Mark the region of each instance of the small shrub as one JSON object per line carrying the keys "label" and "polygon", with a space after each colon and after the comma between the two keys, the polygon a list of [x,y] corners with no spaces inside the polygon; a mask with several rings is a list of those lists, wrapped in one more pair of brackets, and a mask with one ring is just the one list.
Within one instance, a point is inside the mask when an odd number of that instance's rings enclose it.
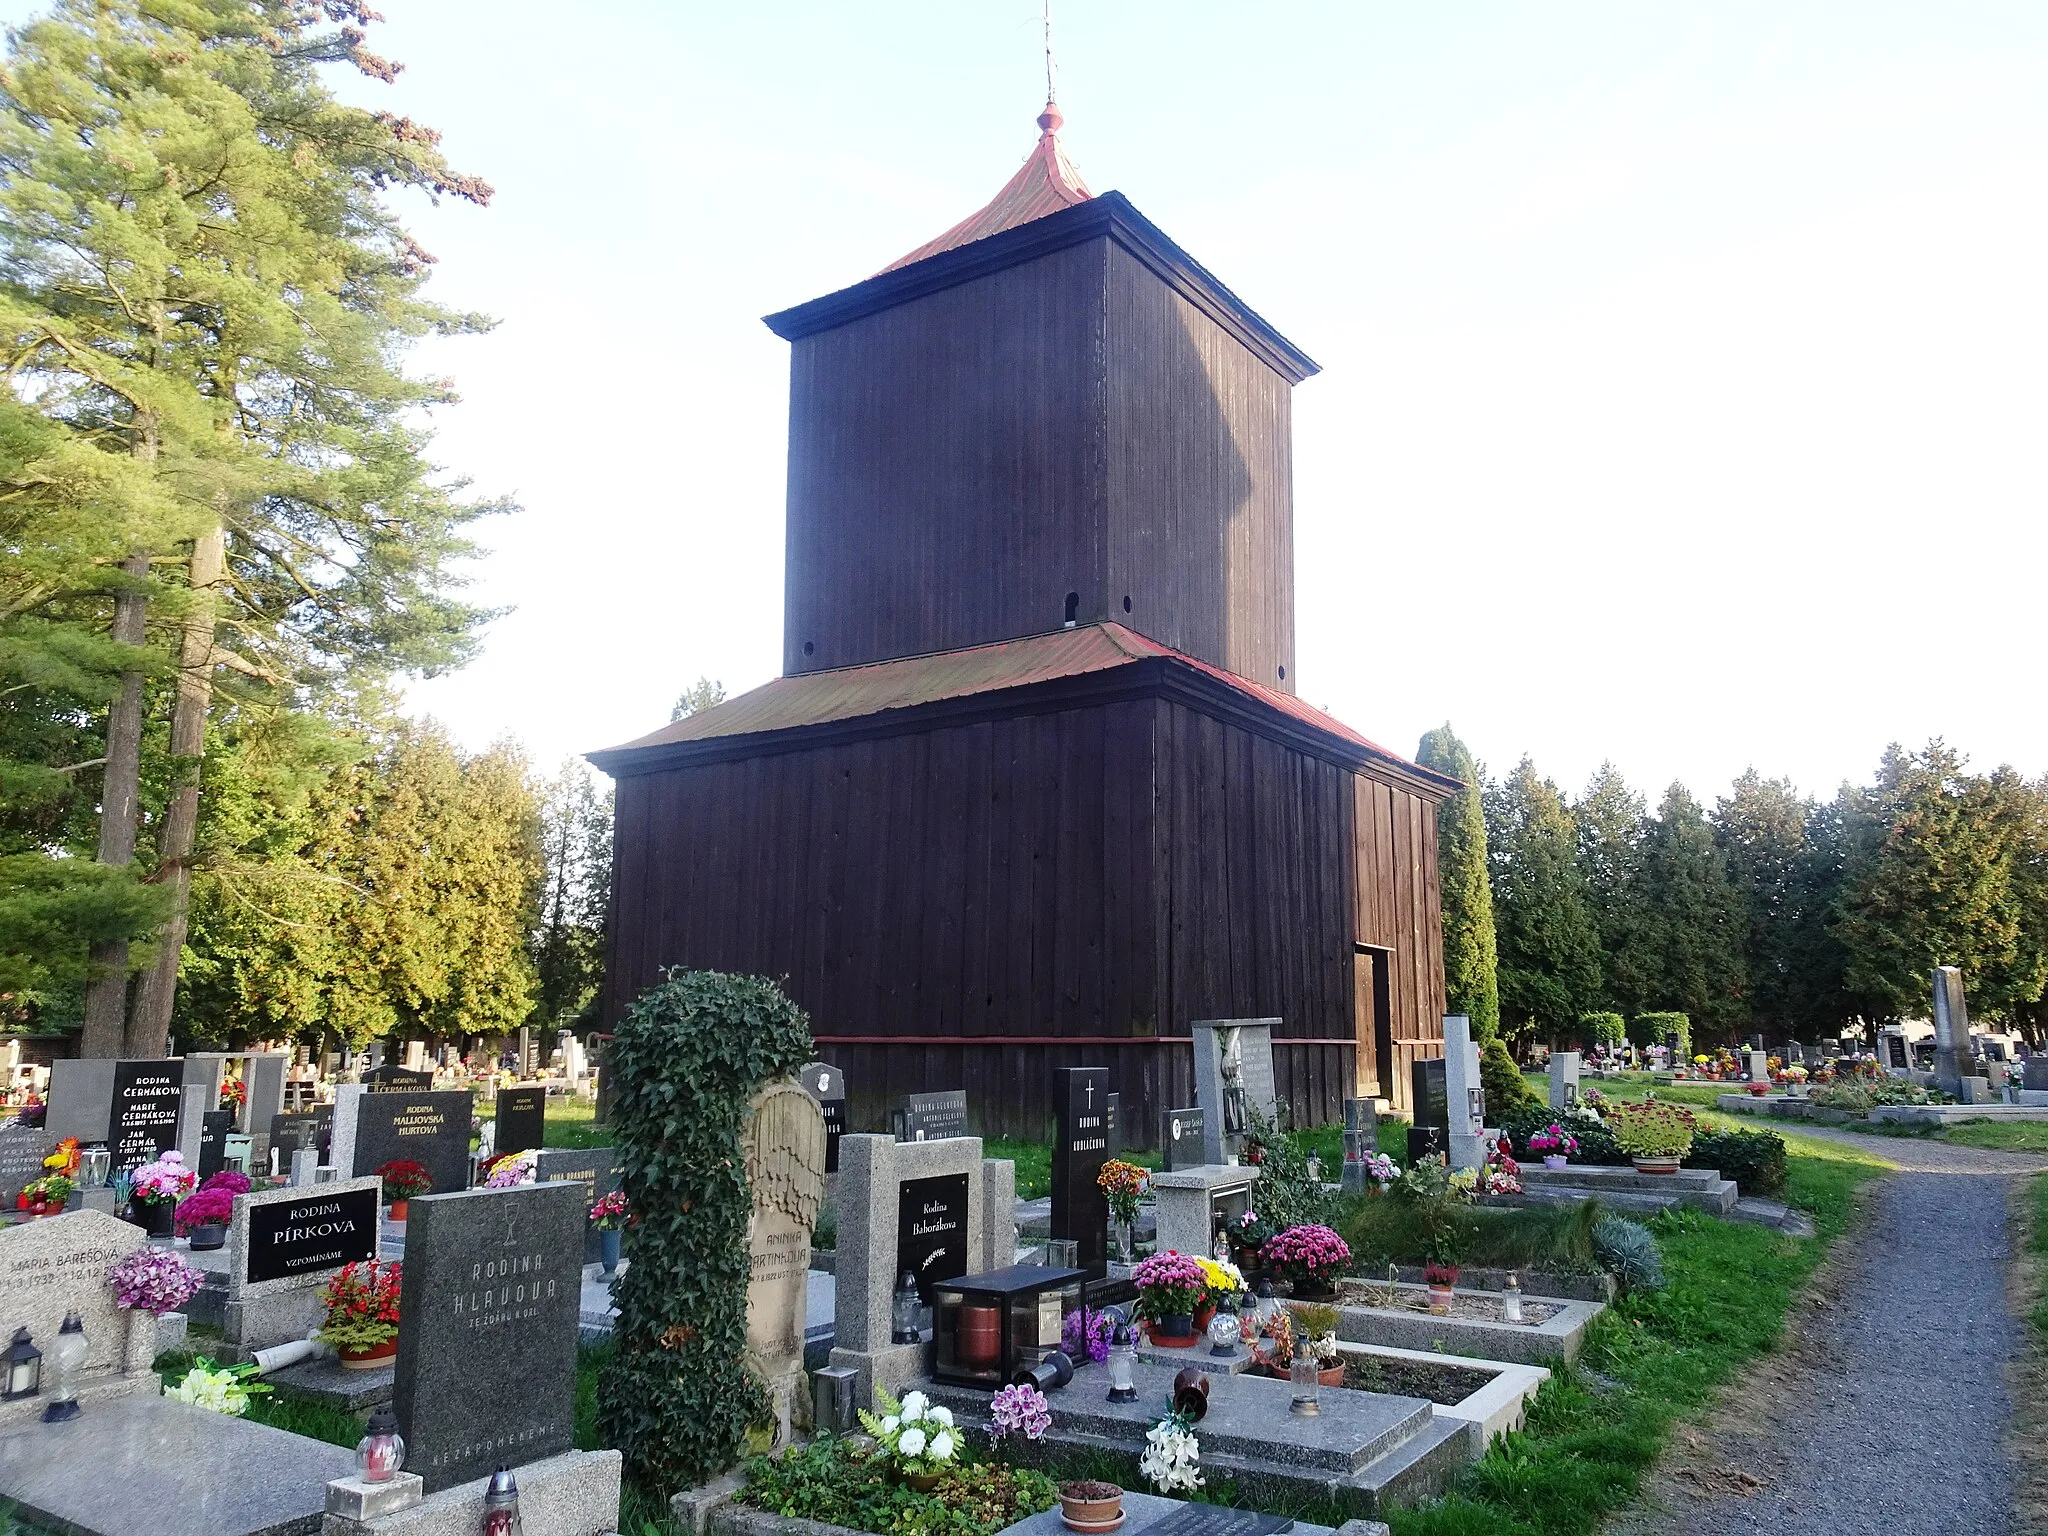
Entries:
{"label": "small shrub", "polygon": [[1684,1166],[1719,1170],[1724,1177],[1735,1180],[1742,1195],[1768,1195],[1783,1191],[1787,1176],[1787,1148],[1783,1137],[1772,1131],[1760,1129],[1696,1130],[1691,1150],[1684,1160]]}
{"label": "small shrub", "polygon": [[1481,1055],[1481,1077],[1490,1123],[1498,1124],[1500,1116],[1538,1106],[1540,1102],[1511,1056],[1505,1043],[1497,1037],[1485,1043]]}
{"label": "small shrub", "polygon": [[1691,1052],[1690,1016],[1682,1012],[1646,1012],[1635,1016],[1629,1027],[1629,1039],[1638,1045],[1646,1046],[1663,1043],[1667,1036],[1675,1034],[1678,1042],[1677,1057],[1680,1061],[1689,1059]]}
{"label": "small shrub", "polygon": [[1660,1255],[1653,1235],[1641,1224],[1620,1217],[1608,1216],[1596,1221],[1592,1234],[1596,1253],[1603,1267],[1614,1274],[1627,1292],[1641,1292],[1661,1289],[1665,1283]]}
{"label": "small shrub", "polygon": [[1518,1158],[1541,1157],[1541,1152],[1531,1152],[1529,1137],[1547,1128],[1553,1121],[1565,1127],[1579,1142],[1578,1150],[1572,1154],[1573,1160],[1580,1163],[1609,1166],[1626,1166],[1631,1159],[1617,1145],[1612,1129],[1601,1119],[1585,1117],[1567,1117],[1560,1113],[1538,1106],[1502,1118],[1499,1124]]}
{"label": "small shrub", "polygon": [[1691,1148],[1697,1124],[1691,1112],[1679,1105],[1650,1102],[1614,1105],[1605,1118],[1620,1149],[1631,1158],[1683,1157]]}
{"label": "small shrub", "polygon": [[1626,1042],[1628,1032],[1622,1014],[1609,1011],[1591,1011],[1580,1014],[1579,1025],[1586,1042],[1593,1046],[1619,1047]]}

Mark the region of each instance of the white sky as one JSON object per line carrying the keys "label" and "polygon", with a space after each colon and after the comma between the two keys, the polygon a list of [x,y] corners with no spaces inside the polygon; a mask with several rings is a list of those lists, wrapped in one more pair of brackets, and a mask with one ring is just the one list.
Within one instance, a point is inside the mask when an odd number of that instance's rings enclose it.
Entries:
{"label": "white sky", "polygon": [[[1399,752],[1447,717],[1497,773],[1522,753],[1574,788],[1607,756],[1652,798],[1676,776],[1709,799],[1748,763],[1822,793],[1869,774],[1885,741],[1944,735],[1977,762],[2048,771],[2048,719],[2039,688],[2048,299],[2048,8],[2036,3],[1221,4],[1198,0],[1059,0],[1056,22],[1066,146],[1095,190],[1118,189],[1326,368],[1295,394],[1301,692]],[[1031,148],[1043,90],[1034,0],[729,5],[388,0],[371,45],[409,66],[396,87],[350,82],[349,95],[439,126],[456,163],[496,184],[493,207],[408,208],[420,240],[442,258],[435,295],[503,317],[495,335],[425,349],[420,366],[455,377],[466,403],[438,418],[440,459],[526,510],[488,529],[476,595],[511,607],[474,666],[411,694],[473,746],[511,733],[543,764],[651,730],[700,672],[739,692],[779,668],[787,349],[757,317],[857,280],[980,206]]]}

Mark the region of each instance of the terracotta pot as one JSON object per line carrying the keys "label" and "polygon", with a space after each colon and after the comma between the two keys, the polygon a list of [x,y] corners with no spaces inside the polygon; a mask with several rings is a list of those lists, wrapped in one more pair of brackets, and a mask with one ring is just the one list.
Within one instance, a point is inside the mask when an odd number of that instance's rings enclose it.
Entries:
{"label": "terracotta pot", "polygon": [[1207,1329],[1214,1316],[1215,1305],[1205,1302],[1197,1307],[1193,1315],[1193,1331],[1198,1334],[1206,1334]]}
{"label": "terracotta pot", "polygon": [[1770,1083],[1752,1082],[1746,1085],[1748,1092],[1754,1097],[1760,1098],[1766,1095],[1770,1090]]}
{"label": "terracotta pot", "polygon": [[1548,1170],[1561,1170],[1567,1167],[1567,1156],[1559,1154],[1544,1154],[1543,1159],[1543,1166]]}
{"label": "terracotta pot", "polygon": [[395,1358],[398,1346],[396,1334],[379,1344],[363,1348],[343,1348],[337,1351],[343,1368],[362,1370],[376,1369]]}
{"label": "terracotta pot", "polygon": [[389,1219],[398,1223],[405,1223],[408,1219],[408,1207],[409,1203],[407,1199],[396,1199],[391,1202]]}
{"label": "terracotta pot", "polygon": [[1345,1367],[1341,1364],[1337,1366],[1319,1369],[1319,1385],[1326,1387],[1341,1387],[1344,1381]]}
{"label": "terracotta pot", "polygon": [[1115,1484],[1084,1481],[1062,1485],[1058,1494],[1063,1521],[1069,1529],[1085,1532],[1110,1530],[1121,1523],[1123,1490]]}
{"label": "terracotta pot", "polygon": [[1638,1173],[1656,1175],[1673,1175],[1678,1171],[1681,1161],[1680,1156],[1666,1156],[1662,1157],[1632,1157],[1633,1166]]}
{"label": "terracotta pot", "polygon": [[1453,1299],[1453,1285],[1432,1283],[1428,1287],[1429,1309],[1433,1315],[1448,1315]]}
{"label": "terracotta pot", "polygon": [[1197,1341],[1192,1315],[1182,1314],[1159,1320],[1148,1320],[1146,1324],[1147,1333],[1154,1344],[1163,1347],[1177,1348],[1190,1347]]}
{"label": "terracotta pot", "polygon": [[1001,1310],[995,1306],[961,1306],[958,1315],[957,1347],[960,1362],[971,1367],[982,1368],[994,1365],[1000,1353],[1001,1341]]}

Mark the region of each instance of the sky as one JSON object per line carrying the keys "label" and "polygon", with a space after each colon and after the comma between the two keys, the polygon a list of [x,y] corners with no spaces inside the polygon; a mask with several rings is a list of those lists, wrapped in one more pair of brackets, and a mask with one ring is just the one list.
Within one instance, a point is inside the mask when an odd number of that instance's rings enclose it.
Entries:
{"label": "sky", "polygon": [[[1819,794],[1869,776],[1885,743],[1944,737],[1979,765],[2048,772],[2040,613],[2048,483],[2048,6],[2032,3],[1262,3],[1058,0],[1053,21],[1065,147],[1095,191],[1117,189],[1324,367],[1295,392],[1297,675],[1302,695],[1399,753],[1447,719],[1496,775],[1525,753],[1569,789],[1609,759],[1653,800],[1675,778],[1709,801],[1748,765]],[[474,664],[407,695],[472,747],[515,736],[541,765],[652,731],[700,674],[740,692],[779,670],[788,349],[758,317],[857,281],[981,206],[1032,148],[1045,85],[1038,7],[1030,0],[757,4],[384,0],[370,46],[407,65],[395,86],[348,76],[345,95],[437,126],[451,160],[497,187],[491,207],[401,202],[414,233],[439,259],[433,296],[501,319],[492,335],[424,345],[415,365],[454,378],[463,403],[434,415],[438,461],[523,510],[486,524],[472,595],[503,609]]]}

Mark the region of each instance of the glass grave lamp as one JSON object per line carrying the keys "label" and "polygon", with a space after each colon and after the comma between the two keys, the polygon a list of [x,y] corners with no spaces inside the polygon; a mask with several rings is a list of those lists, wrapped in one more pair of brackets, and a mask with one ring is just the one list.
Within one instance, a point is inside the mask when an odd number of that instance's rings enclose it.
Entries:
{"label": "glass grave lamp", "polygon": [[520,1517],[517,1485],[509,1464],[501,1463],[491,1478],[484,1498],[482,1536],[524,1536]]}
{"label": "glass grave lamp", "polygon": [[1259,1329],[1262,1334],[1271,1326],[1279,1309],[1279,1303],[1270,1279],[1262,1279],[1259,1283],[1257,1289],[1256,1311]]}
{"label": "glass grave lamp", "polygon": [[17,1328],[5,1356],[4,1375],[0,1375],[0,1399],[19,1400],[37,1395],[41,1388],[42,1352],[33,1344],[29,1329],[23,1326]]}
{"label": "glass grave lamp", "polygon": [[83,1189],[99,1189],[107,1185],[111,1164],[111,1151],[104,1144],[83,1147],[80,1152],[79,1183]]}
{"label": "glass grave lamp", "polygon": [[1235,1355],[1241,1339],[1241,1330],[1238,1317],[1226,1306],[1218,1306],[1207,1330],[1211,1356],[1229,1358]]}
{"label": "glass grave lamp", "polygon": [[1132,1401],[1137,1398],[1134,1376],[1138,1355],[1135,1333],[1131,1324],[1119,1314],[1106,1359],[1111,1385],[1106,1399],[1117,1402]]}
{"label": "glass grave lamp", "polygon": [[1289,1413],[1298,1416],[1316,1416],[1320,1414],[1319,1391],[1320,1362],[1308,1346],[1308,1339],[1298,1339],[1290,1370],[1290,1377],[1293,1393]]}
{"label": "glass grave lamp", "polygon": [[905,1344],[921,1342],[920,1313],[921,1302],[914,1275],[906,1269],[900,1275],[894,1294],[892,1308],[892,1343]]}
{"label": "glass grave lamp", "polygon": [[1260,1320],[1256,1298],[1250,1289],[1239,1290],[1236,1300],[1236,1315],[1242,1343],[1248,1348],[1255,1345],[1260,1335]]}
{"label": "glass grave lamp", "polygon": [[1507,1274],[1500,1305],[1500,1320],[1505,1323],[1518,1324],[1523,1321],[1522,1308],[1522,1293],[1516,1272],[1511,1271]]}
{"label": "glass grave lamp", "polygon": [[359,1479],[367,1483],[386,1483],[402,1469],[405,1455],[405,1442],[399,1433],[395,1416],[389,1408],[380,1408],[369,1418],[366,1435],[356,1446],[356,1459]]}
{"label": "glass grave lamp", "polygon": [[44,1422],[63,1422],[78,1416],[80,1409],[77,1398],[79,1381],[90,1350],[80,1315],[73,1312],[67,1314],[61,1326],[59,1336],[49,1356],[52,1379],[52,1399],[42,1415]]}

